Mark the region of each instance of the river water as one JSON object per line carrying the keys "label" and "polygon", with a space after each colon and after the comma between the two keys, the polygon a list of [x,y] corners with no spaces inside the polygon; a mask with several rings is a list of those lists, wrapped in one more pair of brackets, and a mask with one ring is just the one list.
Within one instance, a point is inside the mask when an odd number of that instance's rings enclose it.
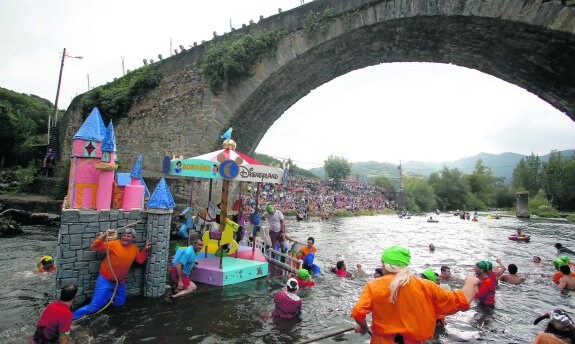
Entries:
{"label": "river water", "polygon": [[[378,265],[382,249],[393,244],[405,245],[411,249],[413,269],[418,272],[430,267],[439,272],[440,265],[449,265],[455,277],[463,278],[477,261],[502,258],[504,264],[515,263],[519,268],[519,274],[526,277],[526,283],[516,286],[500,283],[497,292],[495,309],[489,313],[472,304],[471,310],[447,317],[446,331],[432,342],[439,343],[475,342],[516,343],[531,343],[536,334],[544,328],[545,321],[536,326],[531,323],[540,313],[559,307],[572,312],[575,308],[575,293],[558,291],[547,278],[540,277],[542,272],[550,275],[554,272],[550,262],[558,256],[553,244],[559,241],[568,247],[575,248],[572,224],[507,218],[497,220],[481,217],[479,222],[461,220],[455,216],[444,214],[435,217],[439,223],[427,223],[425,216],[400,219],[396,216],[382,216],[343,218],[297,222],[293,219],[286,219],[286,228],[291,236],[304,242],[309,235],[315,237],[318,250],[315,258],[325,267],[343,258],[350,270],[359,262],[370,275]],[[223,288],[201,285],[196,293],[168,304],[162,299],[129,298],[125,307],[115,309],[111,307],[103,313],[77,324],[73,333],[74,343],[295,343],[354,326],[349,314],[369,276],[365,276],[352,280],[338,278],[327,272],[317,278],[315,287],[297,291],[304,301],[302,315],[294,321],[280,321],[272,319],[273,293],[283,288],[286,278],[281,271],[271,267],[269,277]],[[34,273],[34,268],[39,257],[45,254],[56,255],[57,229],[27,227],[23,236],[0,239],[0,343],[23,343],[32,332],[42,310],[51,300],[54,286],[54,275]],[[368,343],[370,338],[351,332],[324,340],[318,343]],[[509,241],[506,237],[519,227],[533,236],[530,243]],[[533,255],[541,256],[544,266],[535,266],[531,260]],[[428,252],[429,242],[435,244],[436,252]],[[456,281],[451,287],[462,285]]]}

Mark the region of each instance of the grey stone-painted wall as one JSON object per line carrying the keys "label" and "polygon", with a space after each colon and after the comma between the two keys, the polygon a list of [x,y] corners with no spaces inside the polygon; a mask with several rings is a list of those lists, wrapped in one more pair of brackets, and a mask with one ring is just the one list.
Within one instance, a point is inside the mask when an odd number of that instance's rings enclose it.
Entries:
{"label": "grey stone-painted wall", "polygon": [[57,267],[55,290],[56,295],[62,287],[70,283],[75,283],[78,287],[77,304],[82,304],[93,295],[95,284],[105,253],[99,253],[92,251],[90,247],[92,243],[100,233],[108,228],[117,228],[138,222],[135,226],[136,236],[135,243],[141,250],[147,238],[152,240],[152,250],[149,258],[142,266],[134,263],[126,281],[126,287],[128,296],[143,295],[154,297],[160,296],[163,292],[166,280],[167,259],[169,246],[169,230],[171,223],[171,217],[169,212],[158,214],[150,214],[137,210],[126,212],[119,210],[104,211],[67,209],[62,211],[61,224],[58,240],[58,250],[56,259]]}

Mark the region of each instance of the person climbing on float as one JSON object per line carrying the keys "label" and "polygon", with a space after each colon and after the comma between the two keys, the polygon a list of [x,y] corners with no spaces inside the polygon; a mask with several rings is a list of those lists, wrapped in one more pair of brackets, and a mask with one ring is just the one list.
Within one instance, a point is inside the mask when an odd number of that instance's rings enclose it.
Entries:
{"label": "person climbing on float", "polygon": [[295,278],[298,283],[299,286],[303,288],[306,287],[312,287],[315,285],[315,281],[313,280],[311,275],[308,270],[301,268],[298,272],[298,274]]}
{"label": "person climbing on float", "polygon": [[117,231],[113,229],[108,229],[100,234],[90,246],[93,251],[106,253],[106,257],[102,260],[92,299],[88,305],[79,308],[72,314],[75,320],[89,314],[95,313],[111,302],[115,306],[121,306],[125,304],[126,296],[126,288],[125,284],[128,273],[134,261],[142,265],[146,260],[151,247],[151,241],[147,239],[144,248],[140,251],[137,246],[133,243],[135,238],[135,229],[127,227],[122,231],[120,240],[116,240],[108,239],[117,236]]}
{"label": "person climbing on float", "polygon": [[355,331],[362,334],[367,333],[370,329],[366,321],[366,315],[372,312],[371,343],[418,343],[432,338],[435,331],[437,314],[449,315],[459,311],[469,310],[469,303],[473,300],[479,280],[473,275],[467,276],[462,289],[454,291],[447,291],[435,284],[415,277],[409,268],[411,255],[409,249],[401,246],[391,246],[384,250],[381,257],[383,277],[372,280],[367,283],[351,313],[356,322]]}
{"label": "person climbing on float", "polygon": [[302,267],[307,270],[313,275],[317,275],[321,273],[321,269],[318,265],[314,264],[315,254],[317,250],[315,246],[314,247],[315,239],[312,237],[308,237],[307,241],[307,245],[301,248],[298,253],[301,258],[303,262]]}
{"label": "person climbing on float", "polygon": [[40,260],[37,265],[38,272],[43,273],[48,272],[52,272],[56,270],[56,267],[54,263],[54,259],[50,256],[42,256]]}

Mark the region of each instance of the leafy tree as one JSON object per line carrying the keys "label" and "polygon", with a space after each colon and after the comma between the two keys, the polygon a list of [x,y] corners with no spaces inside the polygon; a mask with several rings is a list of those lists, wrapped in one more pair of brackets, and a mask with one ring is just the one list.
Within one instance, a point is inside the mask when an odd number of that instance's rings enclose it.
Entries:
{"label": "leafy tree", "polygon": [[430,176],[430,178],[433,182],[432,186],[438,199],[438,203],[445,209],[465,209],[470,206],[469,201],[470,186],[461,171],[456,168],[450,169],[444,166],[440,173],[440,176],[436,175]]}
{"label": "leafy tree", "polygon": [[348,162],[344,157],[340,157],[331,155],[324,162],[324,168],[327,177],[333,179],[336,185],[339,185],[341,181],[346,179],[351,174],[352,168],[352,163]]}
{"label": "leafy tree", "polygon": [[520,160],[513,173],[512,182],[513,189],[516,191],[523,190],[528,191],[532,195],[536,194],[541,187],[540,181],[541,173],[541,162],[539,156],[532,153],[531,155]]}
{"label": "leafy tree", "polygon": [[564,170],[564,181],[563,186],[565,190],[569,190],[565,194],[561,204],[560,209],[568,209],[572,210],[575,209],[575,192],[572,191],[575,190],[575,154],[565,161]]}
{"label": "leafy tree", "polygon": [[373,182],[374,185],[383,188],[385,191],[386,196],[390,199],[395,199],[396,191],[393,183],[390,179],[385,176],[378,176]]}
{"label": "leafy tree", "polygon": [[566,191],[564,187],[565,171],[564,172],[565,162],[560,153],[556,151],[552,151],[547,162],[543,164],[541,175],[541,186],[551,203],[560,206],[563,202],[564,194]]}
{"label": "leafy tree", "polygon": [[437,207],[436,195],[433,189],[425,180],[414,177],[406,177],[405,182],[405,189],[407,198],[406,201],[406,205],[407,209],[414,212],[427,211],[431,211]]}
{"label": "leafy tree", "polygon": [[472,174],[467,176],[467,180],[469,184],[471,193],[470,197],[473,201],[469,206],[474,209],[486,209],[490,205],[495,204],[495,192],[497,179],[493,175],[490,169],[484,166],[481,159],[477,160],[475,168]]}

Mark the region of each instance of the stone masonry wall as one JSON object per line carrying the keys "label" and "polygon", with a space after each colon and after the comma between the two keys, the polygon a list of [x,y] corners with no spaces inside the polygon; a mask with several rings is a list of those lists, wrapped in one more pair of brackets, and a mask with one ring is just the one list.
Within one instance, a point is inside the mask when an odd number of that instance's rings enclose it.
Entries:
{"label": "stone masonry wall", "polygon": [[[151,254],[143,265],[134,264],[126,281],[126,288],[128,296],[141,295],[156,297],[163,293],[166,280],[167,259],[169,246],[169,230],[171,223],[170,213],[149,215],[145,212],[134,210],[127,212],[119,210],[104,211],[68,209],[62,211],[61,224],[58,241],[57,264],[57,272],[55,288],[55,294],[66,284],[75,283],[78,287],[77,303],[82,304],[93,295],[95,284],[99,271],[100,265],[105,257],[105,253],[98,253],[90,249],[91,244],[101,232],[109,228],[118,228],[139,221],[135,226],[136,238],[134,242],[141,251],[146,239],[150,239],[152,243]],[[144,282],[146,280],[146,293]]]}

